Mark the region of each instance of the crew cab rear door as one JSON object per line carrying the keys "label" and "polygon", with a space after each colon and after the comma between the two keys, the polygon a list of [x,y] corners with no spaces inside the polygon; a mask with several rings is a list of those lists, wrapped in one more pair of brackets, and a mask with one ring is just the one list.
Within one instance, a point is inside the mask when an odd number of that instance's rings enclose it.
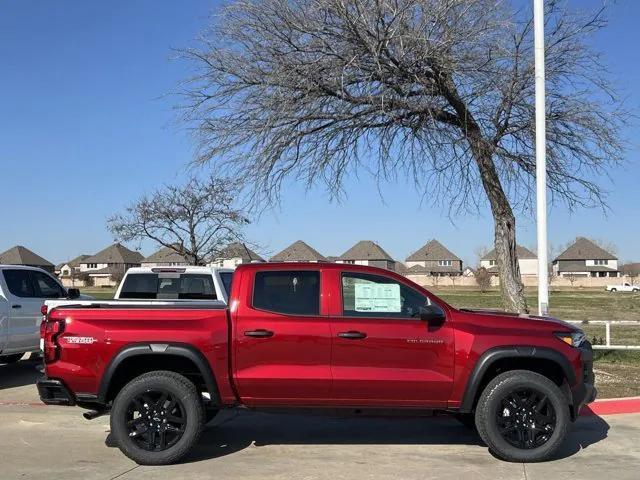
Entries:
{"label": "crew cab rear door", "polygon": [[337,404],[372,406],[410,406],[430,408],[445,407],[453,385],[454,357],[454,338],[453,329],[448,318],[441,324],[431,325],[420,317],[421,307],[431,304],[431,300],[422,292],[395,277],[379,273],[362,273],[348,270],[333,270],[331,280],[332,369],[333,385],[331,394]]}
{"label": "crew cab rear door", "polygon": [[[233,365],[238,393],[245,405],[308,405],[325,403],[329,397],[331,381],[330,361],[331,349],[330,329],[326,306],[322,299],[321,290],[323,275],[319,268],[281,267],[271,267],[264,270],[245,270],[240,277],[234,277],[234,291],[241,291],[241,297],[237,303],[231,306],[235,355]],[[237,281],[241,282],[240,289],[235,286]]]}

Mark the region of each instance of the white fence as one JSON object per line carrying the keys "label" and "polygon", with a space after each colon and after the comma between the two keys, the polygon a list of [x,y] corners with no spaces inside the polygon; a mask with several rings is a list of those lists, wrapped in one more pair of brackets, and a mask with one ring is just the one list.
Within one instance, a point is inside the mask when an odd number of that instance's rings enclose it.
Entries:
{"label": "white fence", "polygon": [[623,326],[640,329],[640,321],[609,321],[597,320],[595,321],[567,321],[580,326],[591,325],[604,325],[605,340],[604,344],[597,344],[593,345],[593,349],[600,350],[640,350],[640,344],[631,345],[611,344],[611,332],[612,326],[617,329]]}

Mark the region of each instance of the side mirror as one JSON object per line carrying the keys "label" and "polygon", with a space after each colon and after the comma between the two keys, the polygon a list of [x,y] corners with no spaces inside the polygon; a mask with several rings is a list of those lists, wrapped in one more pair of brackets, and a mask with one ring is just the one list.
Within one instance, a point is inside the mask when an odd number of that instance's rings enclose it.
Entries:
{"label": "side mirror", "polygon": [[67,297],[70,299],[78,299],[80,296],[80,290],[76,288],[69,288],[67,291]]}
{"label": "side mirror", "polygon": [[443,324],[446,318],[444,311],[438,306],[434,304],[426,305],[420,308],[420,318],[431,326],[438,326]]}

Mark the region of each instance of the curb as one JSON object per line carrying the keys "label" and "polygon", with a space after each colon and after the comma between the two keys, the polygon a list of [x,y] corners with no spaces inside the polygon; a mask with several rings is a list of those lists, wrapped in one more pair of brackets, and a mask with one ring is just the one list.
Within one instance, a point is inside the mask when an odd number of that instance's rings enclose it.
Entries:
{"label": "curb", "polygon": [[608,415],[634,413],[640,413],[640,397],[629,397],[627,398],[603,399],[584,406],[580,411],[580,415],[586,416],[595,415]]}

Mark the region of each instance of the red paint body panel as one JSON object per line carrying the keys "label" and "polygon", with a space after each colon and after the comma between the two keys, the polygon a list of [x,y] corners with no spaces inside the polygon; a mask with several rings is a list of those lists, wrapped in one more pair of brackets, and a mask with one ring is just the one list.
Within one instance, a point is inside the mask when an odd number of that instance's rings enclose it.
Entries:
{"label": "red paint body panel", "polygon": [[[98,394],[101,380],[109,363],[122,349],[135,344],[162,343],[179,343],[195,348],[211,365],[223,405],[272,406],[343,406],[421,408],[455,408],[460,406],[469,378],[477,361],[484,352],[497,346],[527,345],[551,348],[563,354],[571,363],[577,378],[581,378],[582,365],[579,352],[553,336],[555,331],[569,331],[574,328],[556,321],[489,313],[474,313],[457,310],[404,277],[389,271],[357,265],[298,263],[240,265],[234,274],[228,310],[210,308],[93,308],[59,307],[50,312],[49,321],[65,319],[65,330],[59,338],[60,359],[46,365],[46,376],[62,380],[74,394]],[[447,318],[442,325],[434,326],[418,319],[404,319],[343,316],[341,277],[343,271],[384,275],[421,293],[444,310]],[[254,309],[252,305],[253,283],[256,270],[320,270],[320,311],[318,316],[286,315]],[[366,332],[366,338],[355,340],[339,338],[338,333],[352,330]],[[244,332],[260,329],[270,330],[274,334],[267,338],[247,337]],[[69,343],[72,337],[91,337],[94,343]]]}

